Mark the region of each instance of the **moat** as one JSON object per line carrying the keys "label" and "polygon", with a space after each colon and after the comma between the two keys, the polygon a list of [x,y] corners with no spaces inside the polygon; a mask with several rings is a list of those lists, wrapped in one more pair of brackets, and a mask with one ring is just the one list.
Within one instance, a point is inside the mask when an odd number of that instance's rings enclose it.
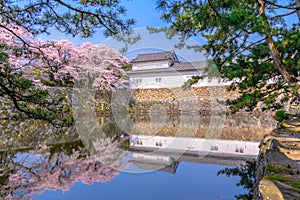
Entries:
{"label": "moat", "polygon": [[[254,179],[252,162],[259,154],[259,144],[264,135],[272,130],[276,124],[272,117],[263,115],[255,116],[237,114],[219,118],[208,116],[191,116],[187,115],[177,116],[158,115],[142,116],[110,116],[98,118],[96,126],[91,120],[78,123],[73,127],[60,129],[36,120],[23,122],[3,121],[1,125],[1,172],[1,199],[136,199],[236,199],[244,197],[250,198],[253,192],[251,185]],[[243,184],[242,176],[249,176],[248,185]],[[242,170],[241,166],[247,166],[247,170]],[[243,172],[237,177],[237,171]]]}

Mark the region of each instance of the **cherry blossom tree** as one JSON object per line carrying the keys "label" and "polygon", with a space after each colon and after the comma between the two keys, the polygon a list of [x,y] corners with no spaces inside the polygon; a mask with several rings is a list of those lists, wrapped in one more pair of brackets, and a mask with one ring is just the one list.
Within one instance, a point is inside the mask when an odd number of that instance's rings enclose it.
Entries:
{"label": "cherry blossom tree", "polygon": [[[90,75],[94,80],[93,87],[106,90],[111,90],[122,82],[120,78],[125,73],[121,68],[128,60],[112,49],[106,46],[98,45],[87,43],[77,46],[66,40],[53,40],[46,42],[36,38],[30,32],[19,26],[8,24],[2,22],[0,28],[0,95],[8,98],[11,102],[14,108],[23,113],[27,117],[38,119],[45,119],[50,122],[54,123],[57,118],[57,113],[62,113],[66,110],[66,114],[70,114],[70,108],[65,101],[68,99],[65,91],[61,92],[56,91],[51,93],[48,86],[73,86],[74,82],[79,79],[79,74]],[[72,119],[68,116],[62,120],[66,124],[71,123]]]}
{"label": "cherry blossom tree", "polygon": [[[50,32],[57,31],[76,37],[86,38],[91,36],[101,30],[107,37],[121,33],[130,33],[132,27],[136,22],[132,19],[127,18],[125,9],[119,0],[108,1],[86,0],[76,0],[72,1],[60,0],[41,0],[37,1],[25,0],[2,0],[0,3],[0,33],[0,96],[6,99],[0,98],[0,104],[6,104],[10,107],[15,108],[27,117],[38,119],[43,119],[55,124],[56,113],[62,113],[61,110],[68,110],[68,108],[63,108],[61,101],[65,99],[65,94],[56,91],[49,95],[49,90],[44,90],[43,85],[64,85],[71,86],[76,76],[78,66],[76,62],[70,62],[73,58],[78,60],[77,57],[82,49],[73,45],[67,40],[44,42],[35,38],[40,34],[49,34]],[[9,118],[2,111],[6,109],[0,108],[0,118]],[[71,123],[73,119],[63,118],[64,124]],[[48,76],[48,80],[38,78]],[[51,98],[48,96],[54,96],[57,98]]]}
{"label": "cherry blossom tree", "polygon": [[80,75],[76,80],[81,83],[84,82],[85,87],[92,87],[97,89],[110,91],[117,87],[121,86],[125,87],[123,83],[124,80],[120,79],[121,77],[125,75],[125,71],[120,67],[129,62],[129,60],[125,57],[121,56],[118,52],[104,45],[100,45],[96,46],[89,43],[83,43],[79,48],[83,58],[78,62],[82,63],[79,70]]}

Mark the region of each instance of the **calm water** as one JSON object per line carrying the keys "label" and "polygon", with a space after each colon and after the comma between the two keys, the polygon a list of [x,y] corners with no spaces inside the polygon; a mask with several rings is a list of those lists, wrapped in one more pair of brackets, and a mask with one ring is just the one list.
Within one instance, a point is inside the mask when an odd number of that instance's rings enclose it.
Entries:
{"label": "calm water", "polygon": [[[225,176],[224,172],[237,172],[246,161],[253,160],[258,152],[258,144],[264,133],[270,132],[274,125],[274,120],[264,116],[232,116],[218,119],[209,117],[181,116],[163,117],[159,115],[150,117],[145,116],[133,117],[101,118],[96,120],[97,124],[91,120],[79,123],[68,129],[59,130],[41,122],[26,122],[22,123],[2,122],[1,129],[0,175],[1,199],[185,199],[236,199],[239,195],[252,193],[247,187],[237,187],[242,176]],[[253,170],[249,169],[243,175],[249,177],[249,184]]]}
{"label": "calm water", "polygon": [[35,196],[36,199],[88,199],[136,199],[170,199],[183,200],[216,199],[234,199],[235,195],[247,192],[241,188],[235,186],[240,179],[236,177],[227,178],[223,175],[218,176],[216,175],[218,171],[224,168],[223,166],[182,162],[179,166],[175,175],[159,171],[155,172],[139,174],[121,173],[117,176],[107,183],[94,183],[91,185],[85,185],[81,183],[76,183],[68,192],[54,191],[48,191],[40,195]]}

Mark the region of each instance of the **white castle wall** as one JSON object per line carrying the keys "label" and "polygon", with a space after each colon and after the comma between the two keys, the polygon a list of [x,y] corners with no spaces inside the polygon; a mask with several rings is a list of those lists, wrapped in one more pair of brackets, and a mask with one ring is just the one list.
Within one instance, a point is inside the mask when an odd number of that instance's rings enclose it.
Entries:
{"label": "white castle wall", "polygon": [[227,154],[241,156],[257,156],[259,153],[259,142],[240,141],[234,140],[222,140],[214,139],[194,138],[172,137],[153,136],[137,135],[130,135],[130,147],[134,147],[150,149],[163,149],[169,151],[180,152],[185,151],[201,153],[207,153],[211,152],[217,154]]}
{"label": "white castle wall", "polygon": [[[179,88],[183,86],[185,82],[189,80],[193,76],[200,75],[202,74],[196,74],[193,72],[185,72],[184,74],[179,72],[178,73],[174,72],[175,73],[165,74],[167,73],[162,74],[156,73],[158,74],[135,74],[130,75],[130,88],[132,89],[136,89],[157,88]],[[199,81],[197,84],[193,85],[193,87],[210,86],[226,86],[231,84],[230,80],[225,82],[224,81],[217,79],[213,79],[203,78],[205,79]],[[156,79],[160,79],[159,81]]]}
{"label": "white castle wall", "polygon": [[[171,88],[180,87],[193,75],[195,75],[192,73],[184,74],[177,73],[179,74],[166,75],[168,74],[161,74],[146,76],[148,75],[137,75],[133,77],[130,77],[130,87],[133,89],[152,88]],[[142,81],[138,81],[139,78]],[[161,79],[158,82],[157,79]]]}
{"label": "white castle wall", "polygon": [[163,62],[155,61],[157,62],[153,61],[155,62],[138,63],[136,63],[132,66],[132,70],[140,70],[155,69],[167,68],[169,67],[169,63],[164,61]]}

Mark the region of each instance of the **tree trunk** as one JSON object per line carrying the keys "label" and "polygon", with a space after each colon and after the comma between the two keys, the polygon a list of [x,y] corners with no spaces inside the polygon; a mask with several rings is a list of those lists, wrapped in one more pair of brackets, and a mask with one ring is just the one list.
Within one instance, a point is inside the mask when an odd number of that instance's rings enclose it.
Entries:
{"label": "tree trunk", "polygon": [[[258,0],[259,7],[259,11],[260,15],[264,18],[263,24],[264,22],[264,31],[267,38],[267,40],[270,52],[271,52],[273,60],[279,71],[285,81],[292,89],[294,93],[298,100],[300,100],[300,86],[297,81],[297,80],[293,78],[292,74],[287,70],[286,66],[282,63],[282,59],[278,50],[276,47],[275,43],[270,32],[271,27],[265,14],[265,9],[264,0]],[[296,88],[295,90],[295,86],[299,86]],[[298,2],[298,0],[297,0],[297,4]]]}

